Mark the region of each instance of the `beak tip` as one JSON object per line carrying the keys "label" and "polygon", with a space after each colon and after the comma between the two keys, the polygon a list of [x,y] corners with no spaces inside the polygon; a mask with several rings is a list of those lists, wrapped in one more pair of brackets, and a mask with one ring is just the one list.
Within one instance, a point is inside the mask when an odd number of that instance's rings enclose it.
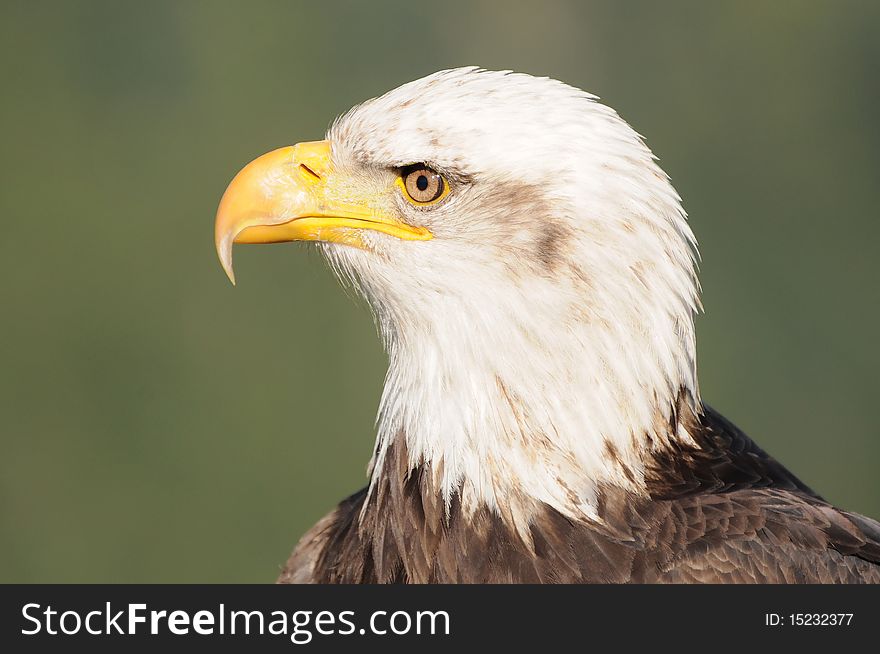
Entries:
{"label": "beak tip", "polygon": [[229,280],[234,287],[236,284],[236,280],[235,276],[234,271],[231,264],[231,260],[227,261],[221,261],[221,264]]}

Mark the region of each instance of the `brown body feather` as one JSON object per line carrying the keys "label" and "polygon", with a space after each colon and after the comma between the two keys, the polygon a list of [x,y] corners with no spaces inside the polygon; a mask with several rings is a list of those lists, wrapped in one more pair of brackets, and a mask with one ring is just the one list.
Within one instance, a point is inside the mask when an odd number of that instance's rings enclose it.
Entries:
{"label": "brown body feather", "polygon": [[649,460],[647,499],[616,488],[603,487],[599,504],[599,522],[573,521],[548,506],[538,507],[530,523],[531,544],[525,541],[504,517],[486,507],[466,516],[455,498],[448,511],[430,481],[431,473],[425,466],[408,469],[406,452],[392,446],[369,501],[365,489],[345,500],[301,539],[278,580],[282,583],[875,583],[880,583],[880,524],[868,518],[833,508],[716,412],[706,407],[701,416],[676,415],[674,419],[684,421],[697,446],[675,445]]}

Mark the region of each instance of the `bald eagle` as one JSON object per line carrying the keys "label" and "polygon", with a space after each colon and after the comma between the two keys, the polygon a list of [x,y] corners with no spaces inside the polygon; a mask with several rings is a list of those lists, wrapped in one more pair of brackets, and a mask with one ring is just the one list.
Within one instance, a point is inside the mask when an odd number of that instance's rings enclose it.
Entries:
{"label": "bald eagle", "polygon": [[345,500],[301,538],[281,574],[279,582],[490,582],[880,582],[880,522],[833,507],[701,400],[697,382],[694,318],[700,308],[695,242],[679,197],[639,134],[593,95],[552,79],[463,67],[431,74],[353,108],[334,122],[323,140],[277,149],[250,162],[231,182],[218,208],[214,238],[221,263],[233,282],[232,244],[314,240],[340,278],[358,291],[371,307],[389,359],[367,487]]}

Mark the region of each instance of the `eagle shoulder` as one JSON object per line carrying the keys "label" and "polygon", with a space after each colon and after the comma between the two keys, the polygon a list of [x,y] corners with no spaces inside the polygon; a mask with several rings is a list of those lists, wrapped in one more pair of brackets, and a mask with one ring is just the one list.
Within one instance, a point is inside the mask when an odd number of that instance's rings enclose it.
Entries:
{"label": "eagle shoulder", "polygon": [[656,457],[649,472],[649,490],[656,509],[663,515],[657,530],[671,535],[657,546],[671,546],[669,559],[658,561],[658,581],[724,583],[840,583],[869,582],[880,583],[880,523],[860,515],[840,510],[827,502],[712,408],[704,405],[701,416],[682,416],[695,445],[676,445]]}
{"label": "eagle shoulder", "polygon": [[347,498],[315,524],[308,532],[301,537],[284,566],[276,582],[280,584],[294,584],[315,583],[319,581],[318,569],[322,566],[325,555],[332,543],[339,543],[344,534],[349,533],[356,519],[357,514],[363,502],[367,489],[365,488]]}

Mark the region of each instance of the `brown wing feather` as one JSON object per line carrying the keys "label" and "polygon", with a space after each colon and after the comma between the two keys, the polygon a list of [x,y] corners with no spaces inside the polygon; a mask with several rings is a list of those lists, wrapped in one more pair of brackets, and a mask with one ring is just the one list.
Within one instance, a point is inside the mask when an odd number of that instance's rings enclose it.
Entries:
{"label": "brown wing feather", "polygon": [[656,581],[714,583],[880,583],[880,563],[877,534],[880,525],[865,518],[842,512],[828,505],[790,491],[762,489],[736,491],[724,494],[692,496],[671,502],[679,509],[668,516],[685,535],[678,552],[658,573]]}

